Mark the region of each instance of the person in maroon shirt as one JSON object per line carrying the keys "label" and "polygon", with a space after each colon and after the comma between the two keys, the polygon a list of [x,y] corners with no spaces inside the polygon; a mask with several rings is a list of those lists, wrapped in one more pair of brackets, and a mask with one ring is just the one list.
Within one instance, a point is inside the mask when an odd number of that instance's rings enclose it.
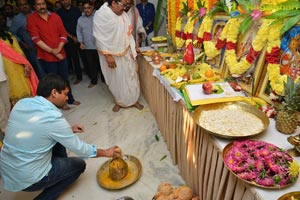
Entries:
{"label": "person in maroon shirt", "polygon": [[[46,73],[52,73],[57,74],[61,76],[68,82],[70,90],[68,94],[69,98],[68,100],[68,104],[78,105],[81,103],[74,100],[68,79],[68,66],[66,58],[66,54],[63,47],[67,42],[67,33],[63,25],[61,18],[55,13],[47,11],[47,6],[45,0],[35,0],[34,6],[35,12],[29,15],[27,19],[27,29],[35,45],[37,52],[38,59],[41,65]],[[63,108],[66,110],[71,108],[66,104]]]}

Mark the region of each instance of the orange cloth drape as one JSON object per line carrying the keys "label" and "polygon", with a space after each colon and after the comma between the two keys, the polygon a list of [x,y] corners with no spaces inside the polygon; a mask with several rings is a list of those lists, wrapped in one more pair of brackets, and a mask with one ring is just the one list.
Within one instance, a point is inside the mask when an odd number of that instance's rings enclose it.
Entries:
{"label": "orange cloth drape", "polygon": [[31,72],[29,77],[30,83],[30,87],[32,95],[33,96],[37,95],[36,94],[37,87],[38,83],[38,79],[33,69],[33,68],[27,59],[22,55],[17,52],[3,41],[1,39],[0,42],[0,51],[4,57],[13,62],[16,63],[29,66],[31,68]]}

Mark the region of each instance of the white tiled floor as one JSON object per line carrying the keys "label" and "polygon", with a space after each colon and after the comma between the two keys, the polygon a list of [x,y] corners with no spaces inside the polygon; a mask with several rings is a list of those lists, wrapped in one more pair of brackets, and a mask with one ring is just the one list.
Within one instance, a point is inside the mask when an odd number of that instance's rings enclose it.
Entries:
{"label": "white tiled floor", "polygon": [[[65,116],[71,124],[79,123],[84,125],[86,132],[78,136],[83,140],[96,145],[101,148],[106,148],[116,144],[122,148],[124,153],[137,157],[142,163],[143,169],[141,178],[134,184],[121,190],[112,191],[101,188],[98,184],[96,179],[96,175],[99,168],[107,159],[105,158],[93,158],[86,160],[87,164],[87,169],[80,177],[59,199],[64,200],[80,200],[85,199],[94,200],[114,200],[122,196],[129,196],[137,200],[151,200],[160,182],[168,182],[175,186],[183,185],[184,182],[178,173],[178,167],[173,165],[166,144],[159,131],[154,118],[151,113],[147,104],[141,95],[140,102],[145,106],[144,110],[140,111],[135,108],[122,109],[117,113],[112,112],[112,108],[114,104],[113,99],[105,84],[99,82],[97,86],[91,89],[87,88],[90,80],[85,76],[83,81],[77,85],[72,85],[74,97],[81,102],[81,105],[65,112]],[[4,190],[1,181],[0,188],[0,200],[22,200],[33,199],[39,192],[31,193],[24,192],[12,193]],[[167,155],[166,159],[159,161],[165,155]],[[155,135],[159,136],[159,141],[156,140]]]}

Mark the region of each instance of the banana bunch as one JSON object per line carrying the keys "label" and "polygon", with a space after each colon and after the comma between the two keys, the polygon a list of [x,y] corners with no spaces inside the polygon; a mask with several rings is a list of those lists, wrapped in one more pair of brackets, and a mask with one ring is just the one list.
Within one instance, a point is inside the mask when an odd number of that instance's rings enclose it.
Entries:
{"label": "banana bunch", "polygon": [[267,103],[267,102],[260,98],[256,97],[243,97],[241,100],[241,101],[253,106],[256,106],[260,108],[261,107],[269,105]]}
{"label": "banana bunch", "polygon": [[175,81],[177,78],[182,76],[187,73],[187,69],[183,66],[179,66],[174,69],[167,69],[161,72],[161,76],[162,75],[167,78],[171,78],[171,80]]}

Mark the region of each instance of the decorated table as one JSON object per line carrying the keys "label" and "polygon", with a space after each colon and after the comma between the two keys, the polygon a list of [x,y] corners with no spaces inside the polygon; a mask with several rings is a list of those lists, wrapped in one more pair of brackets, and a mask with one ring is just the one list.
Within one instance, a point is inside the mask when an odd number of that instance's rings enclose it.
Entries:
{"label": "decorated table", "polygon": [[[178,165],[181,174],[187,185],[191,187],[194,193],[199,195],[200,199],[219,199],[238,200],[242,199],[246,200],[257,199],[277,199],[282,195],[289,192],[300,190],[300,181],[298,176],[297,181],[290,186],[279,189],[264,189],[249,185],[231,173],[226,167],[223,161],[222,151],[225,146],[234,140],[218,138],[212,135],[196,124],[191,113],[187,108],[180,93],[169,85],[166,81],[153,67],[144,57],[139,57],[138,59],[141,90],[157,122],[159,128],[168,146],[174,164]],[[281,148],[286,149],[292,148],[291,144],[288,143],[287,136],[275,130],[275,121],[270,118],[270,124],[265,132],[253,138],[271,143]],[[295,158],[299,162],[299,158]]]}

